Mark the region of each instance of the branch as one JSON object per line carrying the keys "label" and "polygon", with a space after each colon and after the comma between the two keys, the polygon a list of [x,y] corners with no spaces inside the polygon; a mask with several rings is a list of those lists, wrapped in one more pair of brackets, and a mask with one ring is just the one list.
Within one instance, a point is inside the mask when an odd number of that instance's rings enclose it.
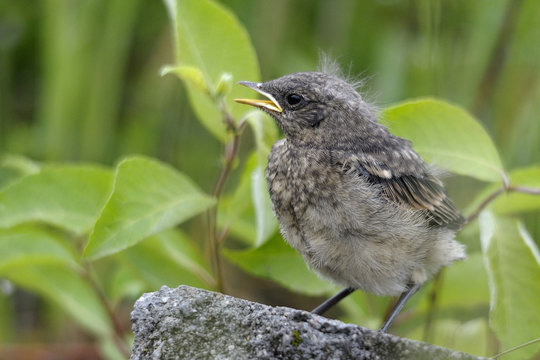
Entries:
{"label": "branch", "polygon": [[467,223],[468,223],[476,219],[482,210],[484,210],[487,206],[504,192],[517,192],[532,195],[536,195],[540,196],[540,189],[520,186],[508,185],[503,185],[499,188],[498,188],[487,196],[480,204],[466,219]]}
{"label": "branch", "polygon": [[486,197],[480,204],[470,215],[466,217],[466,222],[469,223],[476,219],[482,210],[484,210],[488,205],[505,191],[505,190],[504,186],[497,189]]}
{"label": "branch", "polygon": [[514,191],[532,195],[540,195],[540,189],[526,187],[518,186],[514,186],[510,188]]}
{"label": "branch", "polygon": [[539,342],[540,342],[540,338],[536,338],[527,342],[511,348],[504,351],[492,357],[494,359],[496,359],[502,356],[514,351],[533,344]]}
{"label": "branch", "polygon": [[224,102],[220,101],[220,107],[224,122],[230,135],[228,140],[225,145],[224,152],[224,163],[213,193],[213,195],[217,200],[215,205],[207,211],[207,228],[208,244],[210,248],[213,269],[216,279],[217,290],[223,293],[225,292],[223,275],[220,251],[227,232],[223,232],[222,234],[218,234],[217,225],[217,210],[219,205],[219,201],[226,181],[233,167],[239,148],[241,134],[245,124],[245,120],[236,125],[232,116],[228,111]]}
{"label": "branch", "polygon": [[431,343],[434,337],[433,328],[433,322],[437,308],[437,303],[439,299],[438,294],[440,293],[443,283],[443,276],[445,268],[442,268],[435,276],[433,280],[433,284],[428,295],[429,296],[428,303],[428,309],[426,315],[426,320],[424,325],[423,334],[423,341],[426,342]]}
{"label": "branch", "polygon": [[108,316],[113,326],[113,331],[112,338],[113,342],[121,354],[127,359],[130,357],[130,351],[127,344],[124,340],[124,332],[118,319],[115,314],[113,309],[110,304],[106,296],[103,291],[99,285],[95,280],[91,273],[90,265],[87,263],[85,263],[83,276],[86,278],[90,285],[97,295],[101,303],[105,309]]}

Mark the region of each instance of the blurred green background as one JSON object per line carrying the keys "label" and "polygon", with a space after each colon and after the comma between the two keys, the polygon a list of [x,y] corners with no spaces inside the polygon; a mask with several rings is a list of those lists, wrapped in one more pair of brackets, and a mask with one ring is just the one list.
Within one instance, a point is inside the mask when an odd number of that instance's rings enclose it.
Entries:
{"label": "blurred green background", "polygon": [[[174,164],[208,187],[216,170],[215,156],[220,148],[198,125],[189,110],[182,87],[173,77],[158,77],[160,66],[174,62],[170,27],[163,2],[157,1],[121,1],[3,0],[0,4],[0,107],[1,111],[0,148],[3,152],[17,153],[44,160],[85,160],[112,163],[124,154],[138,153],[152,155]],[[538,44],[540,7],[537,1],[508,0],[450,1],[413,0],[347,1],[254,1],[228,0],[221,2],[232,10],[247,28],[258,54],[263,79],[269,79],[294,71],[317,69],[319,51],[327,52],[341,63],[346,72],[368,78],[366,90],[372,100],[382,106],[404,99],[421,96],[437,96],[465,107],[479,118],[493,137],[508,168],[538,162],[540,158],[539,81],[540,48]],[[202,142],[208,143],[205,147],[196,146]]]}
{"label": "blurred green background", "polygon": [[[127,154],[144,154],[161,159],[186,173],[210,194],[221,167],[222,145],[203,128],[193,115],[182,83],[172,76],[159,77],[159,68],[174,61],[173,40],[165,6],[161,1],[123,0],[0,0],[0,153],[23,155],[39,161],[87,161],[110,165]],[[336,59],[346,72],[366,79],[365,91],[368,99],[382,107],[401,100],[423,96],[439,97],[467,109],[479,119],[493,139],[507,169],[540,163],[540,2],[535,0],[380,0],[376,1],[326,0],[221,0],[221,4],[229,8],[247,29],[258,55],[263,80],[268,80],[290,72],[316,70],[321,50]],[[64,315],[46,302],[15,289],[6,281],[0,279],[0,303],[10,305],[0,306],[0,323],[10,343],[60,343],[67,340],[85,338]],[[294,296],[269,281],[257,287],[231,285],[231,292],[241,296],[282,305],[315,304],[319,299],[283,300]],[[450,178],[448,188],[462,207],[480,187],[478,182],[462,178]],[[526,224],[534,239],[540,239],[540,216],[537,212],[526,215]],[[87,358],[88,353],[98,356],[97,351],[90,345],[79,356],[75,347],[71,358]],[[131,303],[119,308],[126,328]],[[251,141],[245,138],[239,157],[245,159]],[[229,264],[228,274],[244,279],[245,275]],[[196,221],[188,225],[190,233],[199,231],[201,225]],[[227,184],[232,189],[240,175],[236,172]]]}

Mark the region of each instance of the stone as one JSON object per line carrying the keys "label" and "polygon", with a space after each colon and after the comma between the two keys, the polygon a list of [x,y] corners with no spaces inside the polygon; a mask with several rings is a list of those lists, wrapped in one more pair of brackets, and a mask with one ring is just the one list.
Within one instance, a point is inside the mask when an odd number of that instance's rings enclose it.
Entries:
{"label": "stone", "polygon": [[406,339],[315,315],[308,312],[284,307],[273,307],[221,294],[187,286],[181,286],[175,289],[164,287],[157,292],[144,294],[137,301],[131,315],[134,338],[131,360],[154,359],[224,359],[381,359],[482,359],[475,356],[416,341]]}

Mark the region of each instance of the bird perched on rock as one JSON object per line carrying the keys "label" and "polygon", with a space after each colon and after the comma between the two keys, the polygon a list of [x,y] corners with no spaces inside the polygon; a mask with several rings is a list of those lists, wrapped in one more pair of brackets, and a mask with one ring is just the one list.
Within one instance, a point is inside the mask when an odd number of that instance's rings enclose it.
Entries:
{"label": "bird perched on rock", "polygon": [[353,86],[340,77],[322,72],[301,72],[290,74],[265,83],[239,82],[265,96],[267,100],[236,99],[237,102],[254,106],[270,114],[284,132],[286,138],[276,142],[272,147],[266,172],[266,177],[274,212],[280,224],[281,232],[290,245],[299,251],[308,265],[319,275],[346,288],[313,311],[319,315],[356,289],[360,289],[380,295],[402,295],[381,330],[385,331],[407,301],[429,277],[453,262],[465,258],[465,247],[453,239],[456,233],[465,221],[446,193],[443,185],[432,168],[412,149],[409,141],[391,134],[376,118],[374,108],[366,102]]}

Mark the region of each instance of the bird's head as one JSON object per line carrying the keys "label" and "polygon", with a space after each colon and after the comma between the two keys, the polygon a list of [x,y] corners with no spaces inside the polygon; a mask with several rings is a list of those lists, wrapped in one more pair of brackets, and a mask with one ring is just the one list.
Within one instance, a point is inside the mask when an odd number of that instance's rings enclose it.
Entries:
{"label": "bird's head", "polygon": [[359,135],[376,120],[371,107],[361,99],[362,98],[352,85],[338,77],[320,72],[301,72],[291,74],[263,83],[258,83],[243,81],[238,84],[251,88],[264,96],[266,100],[246,99],[235,99],[237,102],[254,106],[270,114],[277,122],[290,141],[326,147],[336,142],[345,141],[353,135]]}

